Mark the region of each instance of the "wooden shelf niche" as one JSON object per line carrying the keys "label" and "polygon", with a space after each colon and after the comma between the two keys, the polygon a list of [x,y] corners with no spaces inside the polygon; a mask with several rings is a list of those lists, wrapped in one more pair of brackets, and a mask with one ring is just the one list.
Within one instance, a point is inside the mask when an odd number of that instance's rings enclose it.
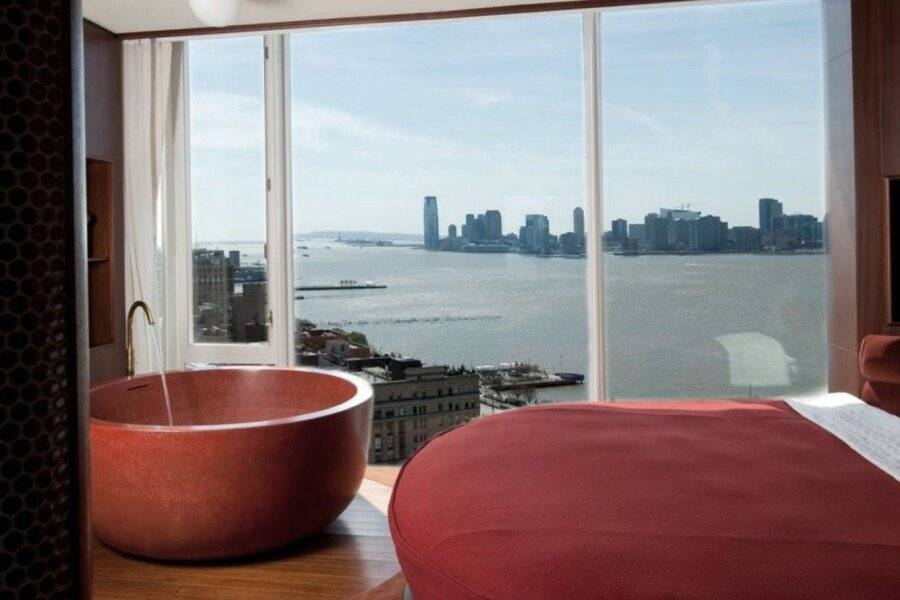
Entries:
{"label": "wooden shelf niche", "polygon": [[89,339],[91,348],[115,342],[113,285],[114,286],[114,250],[113,177],[113,165],[111,161],[89,158],[87,162],[88,257],[89,331]]}

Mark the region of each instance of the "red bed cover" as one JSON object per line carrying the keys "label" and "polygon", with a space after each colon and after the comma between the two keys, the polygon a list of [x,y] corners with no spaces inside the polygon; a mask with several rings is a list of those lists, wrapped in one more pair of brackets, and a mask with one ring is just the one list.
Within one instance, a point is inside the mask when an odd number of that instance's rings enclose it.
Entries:
{"label": "red bed cover", "polygon": [[554,405],[524,409],[481,419],[434,439],[407,462],[398,480],[390,510],[391,527],[401,565],[417,600],[487,598],[504,599],[649,598],[722,599],[726,598],[795,599],[854,598],[873,600],[900,598],[900,483],[781,401],[703,401],[695,402]]}

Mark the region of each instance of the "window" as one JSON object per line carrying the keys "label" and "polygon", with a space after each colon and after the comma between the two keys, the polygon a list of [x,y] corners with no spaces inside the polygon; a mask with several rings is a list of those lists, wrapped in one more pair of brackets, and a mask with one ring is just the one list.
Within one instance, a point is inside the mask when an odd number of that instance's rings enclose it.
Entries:
{"label": "window", "polygon": [[289,332],[283,325],[289,321],[283,244],[287,227],[282,211],[286,189],[274,176],[280,163],[274,158],[272,150],[285,135],[271,102],[278,78],[271,61],[265,59],[264,48],[272,43],[273,35],[190,40],[187,45],[188,74],[187,139],[189,198],[185,205],[172,207],[175,235],[182,237],[173,256],[187,256],[188,269],[174,268],[172,273],[186,273],[173,286],[174,301],[187,308],[188,322],[179,326],[178,354],[185,362],[286,364]]}
{"label": "window", "polygon": [[823,246],[825,224],[821,4],[816,0],[795,0],[654,8],[604,12],[601,19],[604,214],[607,224],[603,290],[606,315],[607,395],[611,398],[650,398],[803,395],[826,388],[826,294],[827,260]]}
{"label": "window", "polygon": [[[303,31],[290,34],[294,270],[297,355],[303,354],[305,330],[327,328],[359,344],[361,351],[382,362],[384,379],[409,388],[412,398],[444,396],[460,389],[477,396],[482,381],[492,394],[490,411],[541,401],[589,399],[585,382],[516,392],[503,386],[503,379],[554,378],[558,372],[587,374],[590,361],[587,322],[585,184],[585,132],[583,90],[583,19],[579,13]],[[402,357],[445,372],[426,375],[431,392],[418,390]],[[475,373],[475,365],[494,365],[493,373]]]}
{"label": "window", "polygon": [[[363,363],[376,386],[390,387],[389,400],[439,398],[435,412],[473,411],[438,419],[438,428],[474,416],[531,404],[569,400],[811,394],[825,385],[826,359],[821,26],[818,0],[783,0],[766,2],[689,5],[343,28],[189,42],[190,200],[187,207],[188,235],[178,245],[190,267],[176,300],[188,309],[185,361],[288,365],[312,360],[345,370]],[[410,415],[405,407],[374,411],[376,419]]]}
{"label": "window", "polygon": [[262,37],[249,37],[191,41],[189,45],[190,61],[190,176],[193,300],[193,338],[195,342],[246,343],[267,341],[266,197],[265,138],[265,114]]}

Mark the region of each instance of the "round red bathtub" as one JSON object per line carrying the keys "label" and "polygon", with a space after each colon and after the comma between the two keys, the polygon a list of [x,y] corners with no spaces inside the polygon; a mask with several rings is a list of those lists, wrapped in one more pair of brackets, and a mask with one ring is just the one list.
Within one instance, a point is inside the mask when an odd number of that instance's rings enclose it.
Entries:
{"label": "round red bathtub", "polygon": [[169,372],[166,376],[173,422],[170,426],[159,375],[140,376],[99,385],[91,389],[91,448],[92,512],[94,533],[102,542],[129,553],[161,559],[194,560],[233,558],[283,546],[325,527],[345,509],[359,489],[367,461],[373,396],[372,387],[362,379],[343,373],[310,369],[233,368]]}

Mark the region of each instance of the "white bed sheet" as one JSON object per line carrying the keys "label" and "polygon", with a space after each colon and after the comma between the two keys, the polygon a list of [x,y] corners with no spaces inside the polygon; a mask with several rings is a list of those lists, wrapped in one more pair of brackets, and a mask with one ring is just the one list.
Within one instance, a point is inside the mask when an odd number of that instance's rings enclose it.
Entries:
{"label": "white bed sheet", "polygon": [[829,393],[812,397],[786,399],[787,403],[801,415],[833,434],[874,465],[900,481],[900,418],[866,403],[860,399],[848,393]]}

